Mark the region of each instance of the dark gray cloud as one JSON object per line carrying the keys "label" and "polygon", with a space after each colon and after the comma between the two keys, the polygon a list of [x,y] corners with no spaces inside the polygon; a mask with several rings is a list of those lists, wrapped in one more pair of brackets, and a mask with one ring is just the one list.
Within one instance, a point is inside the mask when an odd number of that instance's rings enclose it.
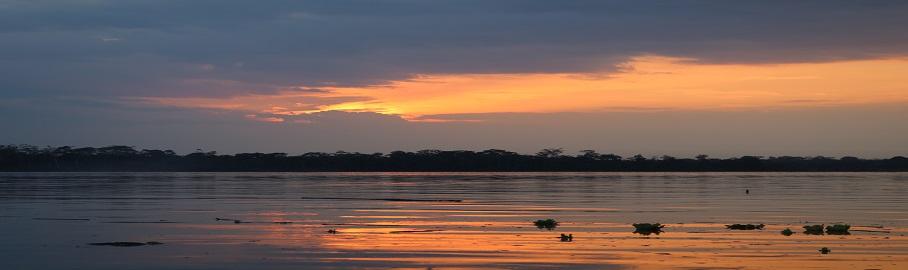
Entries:
{"label": "dark gray cloud", "polygon": [[908,51],[908,15],[908,3],[899,1],[441,1],[91,1],[6,1],[0,4],[0,67],[0,96],[59,95],[110,96],[220,96],[252,92],[270,92],[290,85],[365,84],[405,78],[416,73],[575,72],[608,69],[634,55],[655,54],[696,58],[707,62],[785,62],[818,61],[903,55]]}

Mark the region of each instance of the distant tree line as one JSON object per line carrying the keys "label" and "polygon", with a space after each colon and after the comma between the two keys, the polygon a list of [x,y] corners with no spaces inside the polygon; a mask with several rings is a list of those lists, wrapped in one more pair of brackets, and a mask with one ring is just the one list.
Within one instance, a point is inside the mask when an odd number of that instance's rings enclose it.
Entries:
{"label": "distant tree line", "polygon": [[700,155],[693,158],[679,158],[670,156],[650,157],[639,155],[624,157],[613,154],[601,154],[593,150],[584,150],[575,155],[566,155],[562,149],[555,148],[544,149],[533,155],[494,149],[482,151],[461,151],[423,150],[414,152],[396,151],[388,153],[360,153],[339,151],[334,153],[315,152],[298,155],[289,155],[285,153],[245,153],[225,155],[200,150],[186,155],[180,155],[170,150],[138,150],[129,146],[85,147],[39,147],[28,145],[0,145],[0,171],[908,171],[908,158],[900,156],[884,159],[864,159],[853,157],[832,158],[819,156],[813,157],[782,156],[778,157],[745,156],[723,159]]}

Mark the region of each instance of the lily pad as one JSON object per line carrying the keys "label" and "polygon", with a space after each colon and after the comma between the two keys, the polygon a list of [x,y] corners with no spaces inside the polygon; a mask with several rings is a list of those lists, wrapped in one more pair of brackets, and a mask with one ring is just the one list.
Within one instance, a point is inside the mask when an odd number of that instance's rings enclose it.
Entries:
{"label": "lily pad", "polygon": [[802,227],[805,229],[804,233],[810,235],[823,235],[824,233],[824,225],[807,225]]}
{"label": "lily pad", "polygon": [[846,224],[833,224],[835,225],[826,226],[826,233],[832,235],[848,235],[850,234],[849,229],[850,229],[850,225]]}
{"label": "lily pad", "polygon": [[635,229],[634,233],[645,235],[655,234],[657,235],[664,231],[661,230],[666,226],[659,223],[634,223],[633,225]]}
{"label": "lily pad", "polygon": [[750,224],[733,224],[731,225],[726,225],[727,230],[728,229],[735,230],[761,230],[766,226],[763,224],[756,224],[758,225]]}

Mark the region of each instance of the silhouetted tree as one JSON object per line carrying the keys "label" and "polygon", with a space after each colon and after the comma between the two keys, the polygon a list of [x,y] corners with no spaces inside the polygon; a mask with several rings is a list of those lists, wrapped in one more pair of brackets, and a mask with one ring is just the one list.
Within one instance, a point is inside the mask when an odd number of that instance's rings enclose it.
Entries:
{"label": "silhouetted tree", "polygon": [[600,159],[601,155],[594,150],[582,150],[578,152],[582,153],[577,157],[587,159],[596,160]]}
{"label": "silhouetted tree", "polygon": [[643,162],[647,160],[643,155],[639,154],[637,154],[630,158],[631,161],[638,162]]}
{"label": "silhouetted tree", "polygon": [[561,148],[545,148],[547,149],[543,149],[536,153],[536,156],[546,158],[552,158],[559,157],[563,154],[563,149]]}

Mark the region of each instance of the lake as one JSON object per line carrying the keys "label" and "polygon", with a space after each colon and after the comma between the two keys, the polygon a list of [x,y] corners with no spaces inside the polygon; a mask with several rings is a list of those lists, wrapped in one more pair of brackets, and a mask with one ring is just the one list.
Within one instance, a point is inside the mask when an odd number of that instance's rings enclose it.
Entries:
{"label": "lake", "polygon": [[[908,269],[908,173],[0,173],[0,269],[492,269]],[[851,235],[805,235],[802,225],[851,223]],[[634,234],[633,222],[666,224],[662,234]],[[89,245],[110,242],[159,242],[163,244],[128,247]],[[763,230],[727,230],[725,224],[767,224]],[[532,221],[550,218],[560,222],[554,230],[538,229]],[[786,237],[779,232],[790,227],[796,234]],[[562,242],[559,235],[573,234],[573,241]],[[822,247],[830,248],[830,254],[819,254]]]}

